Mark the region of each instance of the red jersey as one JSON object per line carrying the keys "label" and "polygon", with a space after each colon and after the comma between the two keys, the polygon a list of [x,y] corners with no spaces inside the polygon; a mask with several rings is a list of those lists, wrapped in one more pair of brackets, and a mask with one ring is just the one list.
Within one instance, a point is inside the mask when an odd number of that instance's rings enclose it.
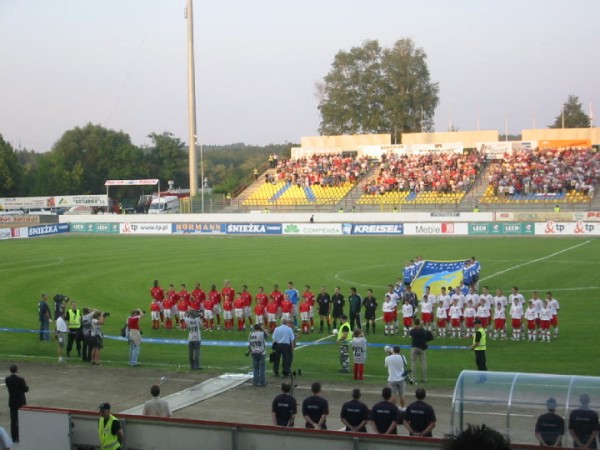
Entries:
{"label": "red jersey", "polygon": [[302,297],[305,299],[309,306],[310,307],[314,306],[315,302],[315,297],[313,293],[309,291],[302,293]]}
{"label": "red jersey", "polygon": [[208,294],[209,297],[213,305],[218,304],[220,304],[221,300],[221,296],[219,292],[215,290],[211,290]]}
{"label": "red jersey", "polygon": [[241,298],[244,302],[244,306],[246,307],[250,307],[252,303],[252,295],[250,292],[246,291],[240,293]]}
{"label": "red jersey", "polygon": [[172,296],[167,296],[163,301],[163,305],[165,309],[171,309],[176,303],[175,296],[171,297]]}
{"label": "red jersey", "polygon": [[270,298],[273,300],[274,300],[278,307],[280,307],[284,299],[284,294],[280,291],[274,291],[270,294]]}
{"label": "red jersey", "polygon": [[225,301],[223,304],[223,310],[226,311],[232,311],[233,309],[233,303],[230,301]]}
{"label": "red jersey", "polygon": [[150,291],[152,298],[156,299],[158,301],[162,301],[164,298],[164,290],[159,286],[157,287],[152,287]]}
{"label": "red jersey", "polygon": [[263,316],[265,313],[265,308],[262,304],[258,303],[255,305],[254,312],[256,316]]}
{"label": "red jersey", "polygon": [[200,300],[192,295],[188,303],[189,308],[195,310],[200,310],[202,304]]}
{"label": "red jersey", "polygon": [[278,310],[278,306],[277,305],[274,301],[272,301],[267,304],[266,309],[267,313],[274,314],[276,314]]}
{"label": "red jersey", "polygon": [[262,292],[264,293],[258,293],[256,296],[256,303],[262,305],[265,309],[269,302],[269,299],[266,293]]}
{"label": "red jersey", "polygon": [[152,302],[150,308],[151,311],[160,311],[160,305],[158,301],[156,300]]}
{"label": "red jersey", "polygon": [[282,313],[291,313],[293,310],[293,305],[289,300],[285,300],[281,303],[281,307]]}
{"label": "red jersey", "polygon": [[187,290],[183,289],[178,293],[179,298],[183,300],[187,303],[188,303],[191,295],[190,294]]}
{"label": "red jersey", "polygon": [[301,302],[299,306],[299,310],[301,313],[304,312],[310,312],[311,305],[307,302],[309,301],[303,301],[305,302]]}
{"label": "red jersey", "polygon": [[230,297],[229,298],[233,300],[235,297],[235,290],[231,287],[223,287],[221,294],[222,298],[225,298],[226,295]]}
{"label": "red jersey", "polygon": [[177,304],[177,310],[180,311],[187,311],[188,309],[188,301],[182,298],[181,297]]}
{"label": "red jersey", "polygon": [[234,300],[233,305],[235,309],[243,309],[245,305],[245,301],[240,297],[239,297]]}
{"label": "red jersey", "polygon": [[168,299],[172,300],[172,305],[175,305],[179,299],[179,296],[177,292],[173,291],[168,291],[166,295],[166,299]]}
{"label": "red jersey", "polygon": [[213,307],[213,304],[211,299],[209,298],[207,299],[205,299],[203,303],[204,310],[212,311]]}
{"label": "red jersey", "polygon": [[206,298],[206,293],[201,289],[194,289],[191,294],[193,298],[197,299],[199,302],[203,302]]}
{"label": "red jersey", "polygon": [[140,316],[136,315],[137,316],[133,316],[129,317],[127,321],[128,327],[131,331],[131,329],[140,330],[139,323]]}

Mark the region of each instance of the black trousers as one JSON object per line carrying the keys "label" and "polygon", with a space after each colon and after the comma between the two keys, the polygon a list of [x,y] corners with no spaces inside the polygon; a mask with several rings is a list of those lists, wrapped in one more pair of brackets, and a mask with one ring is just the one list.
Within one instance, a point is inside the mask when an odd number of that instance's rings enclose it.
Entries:
{"label": "black trousers", "polygon": [[82,330],[80,329],[69,329],[68,336],[67,347],[66,352],[68,357],[73,348],[73,344],[75,342],[78,355],[79,357],[81,354],[81,344],[83,339]]}
{"label": "black trousers", "polygon": [[475,350],[475,359],[478,371],[487,371],[486,359],[486,355],[485,350]]}
{"label": "black trousers", "polygon": [[278,376],[279,372],[280,360],[282,363],[282,374],[286,376],[290,375],[291,371],[291,367],[293,358],[293,353],[292,348],[290,344],[280,344],[278,343],[274,352],[273,361],[274,366],[273,369],[274,373]]}
{"label": "black trousers", "polygon": [[352,312],[351,311],[349,319],[351,332],[355,329],[355,323],[357,328],[361,329],[362,328],[361,324],[360,311],[358,312]]}
{"label": "black trousers", "polygon": [[19,439],[19,432],[18,415],[18,411],[20,407],[15,407],[11,406],[10,409],[11,431],[11,437],[13,441],[18,441]]}
{"label": "black trousers", "polygon": [[91,340],[92,340],[91,336],[83,336],[82,343],[82,360],[86,362],[90,362],[91,360],[92,343]]}

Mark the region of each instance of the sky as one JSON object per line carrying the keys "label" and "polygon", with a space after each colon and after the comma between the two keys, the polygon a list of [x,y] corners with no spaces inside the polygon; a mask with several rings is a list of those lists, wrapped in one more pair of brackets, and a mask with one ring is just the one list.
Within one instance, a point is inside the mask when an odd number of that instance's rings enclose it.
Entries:
{"label": "sky", "polygon": [[[435,131],[448,131],[450,125],[461,130],[489,129],[513,133],[536,126],[543,129],[552,123],[569,95],[578,95],[587,114],[592,101],[595,126],[600,122],[600,0],[507,0],[500,2],[468,0],[371,0],[304,0],[300,2],[281,0],[194,0],[197,120],[198,142],[207,145],[299,143],[302,136],[318,135],[320,119],[314,85],[325,77],[337,52],[361,45],[366,40],[377,39],[383,47],[390,47],[399,39],[409,37],[426,52],[431,81],[439,83],[440,102],[435,115]],[[135,145],[149,145],[148,134],[169,132],[184,142],[188,142],[187,93],[187,38],[184,0],[0,0],[0,134],[15,147],[48,152],[65,131],[91,123],[128,133]]]}

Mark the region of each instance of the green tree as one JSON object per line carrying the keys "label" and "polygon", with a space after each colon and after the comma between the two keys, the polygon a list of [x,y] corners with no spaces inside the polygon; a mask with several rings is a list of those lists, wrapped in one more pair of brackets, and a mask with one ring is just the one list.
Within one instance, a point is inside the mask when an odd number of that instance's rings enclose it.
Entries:
{"label": "green tree", "polygon": [[154,144],[148,149],[147,158],[148,173],[151,178],[159,178],[162,186],[166,188],[168,180],[173,180],[176,187],[189,185],[188,164],[188,153],[186,145],[180,139],[176,138],[171,133],[166,132],[159,134],[153,133],[148,136]]}
{"label": "green tree", "polygon": [[412,40],[405,38],[397,41],[392,48],[382,48],[377,40],[366,41],[362,46],[339,52],[335,55],[330,72],[326,75],[322,83],[317,83],[317,94],[321,116],[321,122],[319,130],[321,134],[392,133],[398,138],[402,132],[433,131],[433,117],[439,101],[438,94],[439,90],[438,83],[431,82],[424,49],[416,47]]}
{"label": "green tree", "polygon": [[589,128],[591,124],[590,118],[583,110],[582,105],[579,101],[578,97],[574,95],[569,95],[568,100],[562,105],[564,106],[552,125],[549,125],[549,128]]}
{"label": "green tree", "polygon": [[20,164],[16,153],[10,144],[0,135],[0,196],[5,197],[18,196],[23,174],[22,166]]}

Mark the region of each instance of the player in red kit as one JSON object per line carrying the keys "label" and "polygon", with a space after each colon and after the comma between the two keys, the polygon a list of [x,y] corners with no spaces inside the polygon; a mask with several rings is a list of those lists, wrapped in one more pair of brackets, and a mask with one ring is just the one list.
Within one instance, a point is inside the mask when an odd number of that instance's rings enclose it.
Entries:
{"label": "player in red kit", "polygon": [[155,298],[154,298],[150,306],[152,325],[152,329],[159,329],[160,327],[160,305],[157,299]]}
{"label": "player in red kit", "polygon": [[165,296],[164,291],[160,286],[158,280],[154,280],[153,285],[153,286],[150,291],[152,298],[157,300],[159,304],[160,308],[160,321],[162,322],[164,321],[163,306],[163,301]]}
{"label": "player in red kit", "polygon": [[204,304],[203,303],[206,298],[206,294],[204,290],[202,290],[200,283],[196,283],[195,286],[194,290],[192,291],[191,296],[195,299],[197,299],[200,304]]}
{"label": "player in red kit", "polygon": [[292,321],[293,304],[289,299],[288,295],[284,295],[284,299],[281,304],[281,319],[285,319],[289,322],[291,319]]}
{"label": "player in red kit", "polygon": [[241,293],[238,293],[233,303],[234,313],[235,317],[237,321],[237,330],[242,332],[245,328],[245,323],[244,310],[245,302],[243,298],[241,297]]}
{"label": "player in red kit", "polygon": [[[223,300],[223,311],[224,327],[225,331],[231,331],[233,328],[233,312],[234,306],[229,296],[225,296]],[[213,309],[214,312],[214,306]]]}
{"label": "player in red kit", "polygon": [[212,304],[213,308],[213,316],[216,316],[217,322],[217,329],[220,330],[221,320],[221,305],[220,307],[221,299],[221,294],[216,290],[216,285],[212,284],[211,289],[208,294]]}
{"label": "player in red kit", "polygon": [[275,301],[276,304],[278,309],[278,315],[281,311],[281,305],[284,299],[284,295],[283,292],[279,291],[279,287],[278,284],[274,284],[272,293],[270,295],[270,299]]}
{"label": "player in red kit", "polygon": [[191,296],[192,295],[188,292],[185,284],[181,284],[181,289],[179,293],[178,292],[179,299],[177,303],[178,317],[175,319],[179,321],[179,326],[181,329],[185,329],[185,315],[188,309]]}
{"label": "player in red kit", "polygon": [[226,294],[232,301],[236,298],[236,294],[234,289],[232,288],[231,283],[228,279],[224,280],[224,285],[221,291],[221,296],[224,300]]}
{"label": "player in red kit", "polygon": [[212,332],[214,328],[214,323],[213,306],[212,301],[210,297],[205,299],[203,303],[204,313],[204,328]]}
{"label": "player in red kit", "polygon": [[302,296],[305,299],[309,306],[309,313],[310,331],[314,331],[314,311],[315,297],[314,293],[312,293],[309,285],[305,285],[305,290]]}
{"label": "player in red kit", "polygon": [[310,330],[310,312],[311,308],[310,304],[305,297],[301,303],[300,302],[299,309],[301,321],[301,329],[303,334],[309,334]]}
{"label": "player in red kit", "polygon": [[259,325],[263,325],[266,313],[265,307],[260,303],[257,302],[254,308],[255,319],[255,323]]}
{"label": "player in red kit", "polygon": [[239,294],[244,302],[244,308],[243,306],[244,314],[244,319],[247,320],[250,326],[250,329],[252,329],[253,321],[251,312],[252,302],[252,294],[248,290],[247,285],[242,285],[242,292]]}
{"label": "player in red kit", "polygon": [[277,317],[278,307],[276,301],[272,299],[267,305],[266,309],[269,328],[270,332],[272,332],[275,330]]}
{"label": "player in red kit", "polygon": [[172,320],[173,312],[174,308],[176,312],[176,304],[178,300],[178,296],[174,289],[173,285],[170,285],[170,288],[165,297],[163,301],[163,311],[165,319],[165,329],[172,329],[173,325]]}
{"label": "player in red kit", "polygon": [[256,305],[261,304],[265,312],[264,313],[264,319],[263,323],[267,323],[267,315],[266,308],[269,302],[269,298],[267,294],[264,292],[264,288],[261,286],[258,287],[258,292],[256,295]]}

